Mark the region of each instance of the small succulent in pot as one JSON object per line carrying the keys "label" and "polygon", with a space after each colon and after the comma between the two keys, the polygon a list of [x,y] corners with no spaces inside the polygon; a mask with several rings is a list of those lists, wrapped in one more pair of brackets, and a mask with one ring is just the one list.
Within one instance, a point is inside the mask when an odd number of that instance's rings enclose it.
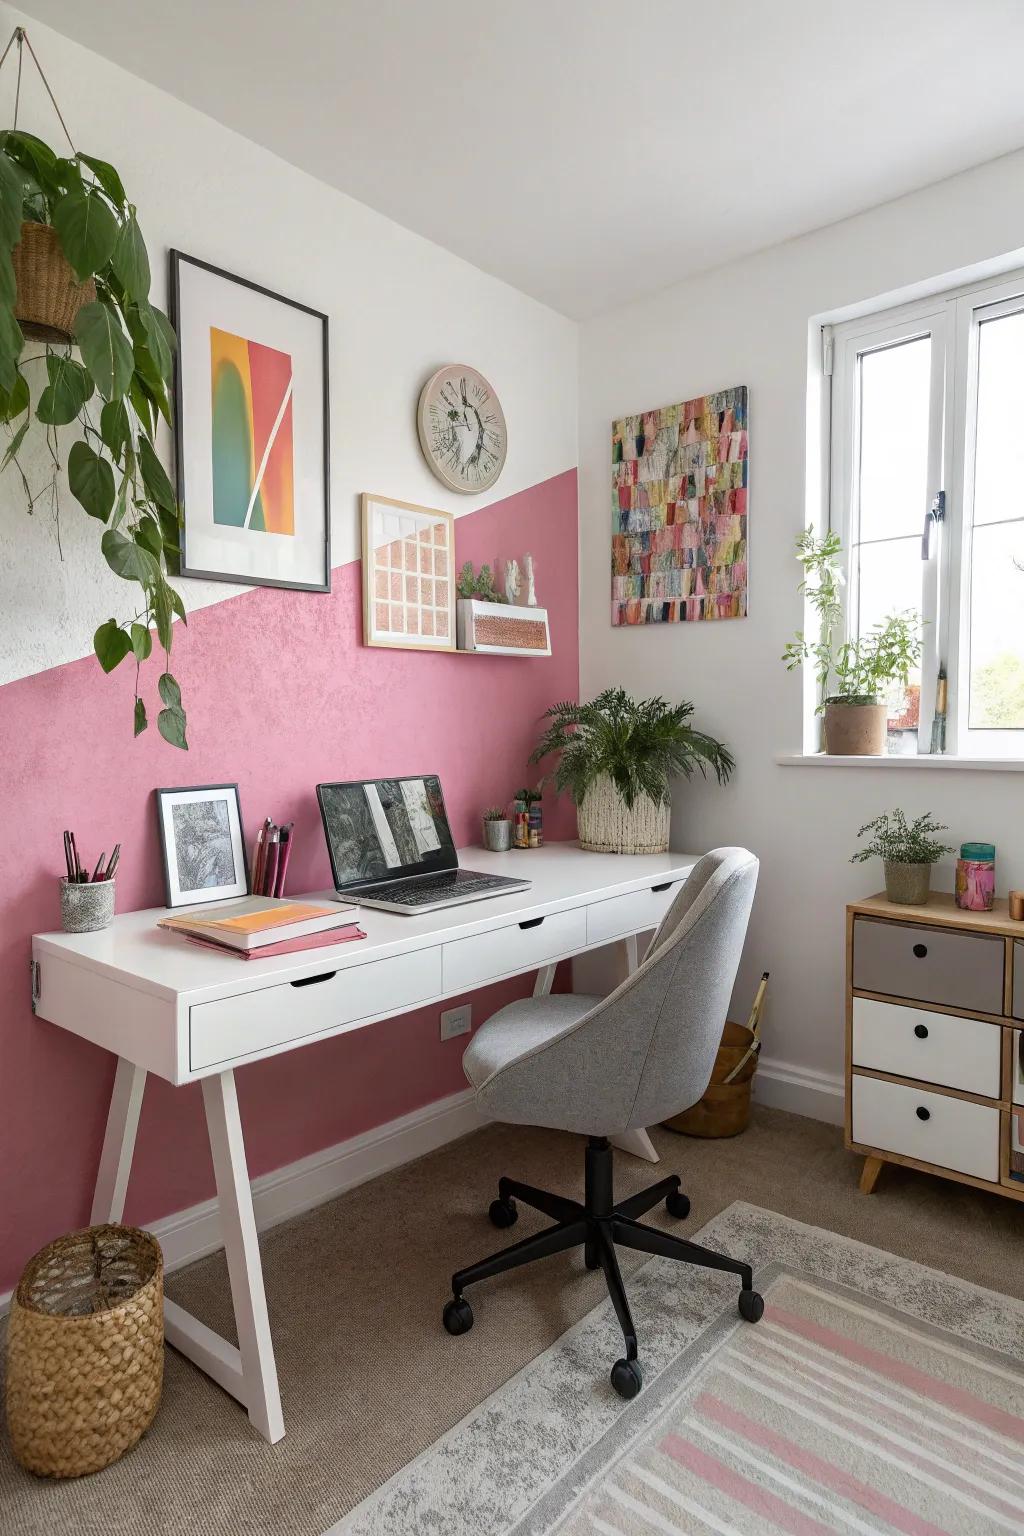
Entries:
{"label": "small succulent in pot", "polygon": [[499,807],[491,807],[482,812],[484,847],[492,851],[507,851],[511,846],[512,825],[506,809]]}
{"label": "small succulent in pot", "polygon": [[926,905],[929,895],[931,866],[954,849],[942,843],[933,835],[947,829],[945,825],[937,823],[931,813],[925,813],[908,823],[903,811],[898,808],[890,813],[883,813],[860,828],[858,838],[871,834],[871,841],[854,853],[849,862],[865,862],[875,856],[882,858],[888,899],[897,904]]}

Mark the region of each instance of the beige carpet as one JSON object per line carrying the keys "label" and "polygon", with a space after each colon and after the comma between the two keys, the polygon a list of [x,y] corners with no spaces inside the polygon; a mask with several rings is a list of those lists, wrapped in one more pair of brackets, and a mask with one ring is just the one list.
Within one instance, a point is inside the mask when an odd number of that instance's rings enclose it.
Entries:
{"label": "beige carpet", "polygon": [[[138,1536],[318,1536],[347,1510],[428,1445],[604,1298],[603,1277],[586,1272],[580,1256],[565,1256],[480,1287],[475,1296],[476,1327],[463,1339],[448,1338],[439,1322],[451,1270],[501,1245],[485,1214],[501,1171],[580,1196],[583,1153],[578,1138],[495,1125],[264,1235],[262,1247],[287,1430],[281,1444],[270,1448],[253,1434],[240,1407],[179,1356],[168,1351],[164,1403],[151,1431],[135,1452],[101,1474],[69,1484],[40,1483],[12,1464],[6,1437],[0,1438],[0,1530],[7,1536]],[[762,1109],[745,1135],[729,1142],[702,1142],[655,1132],[662,1163],[657,1167],[619,1156],[617,1190],[626,1194],[666,1172],[679,1171],[694,1206],[685,1230],[693,1230],[738,1198],[755,1203],[1013,1295],[1024,1296],[1019,1207],[1014,1202],[897,1168],[887,1169],[871,1198],[857,1191],[860,1161],[845,1152],[837,1128]],[[219,1256],[170,1277],[167,1293],[225,1333],[231,1330],[226,1274]],[[515,1237],[543,1224],[543,1217],[524,1210]],[[644,1260],[622,1253],[624,1273]],[[642,1358],[644,1318],[637,1316]]]}

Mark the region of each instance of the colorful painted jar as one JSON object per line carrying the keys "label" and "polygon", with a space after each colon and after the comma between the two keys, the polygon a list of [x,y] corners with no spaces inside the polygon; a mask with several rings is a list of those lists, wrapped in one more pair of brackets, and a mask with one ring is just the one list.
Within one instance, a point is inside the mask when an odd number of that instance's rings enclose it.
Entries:
{"label": "colorful painted jar", "polygon": [[989,911],[993,908],[995,893],[995,845],[988,843],[962,843],[955,873],[955,900],[958,908],[971,911]]}

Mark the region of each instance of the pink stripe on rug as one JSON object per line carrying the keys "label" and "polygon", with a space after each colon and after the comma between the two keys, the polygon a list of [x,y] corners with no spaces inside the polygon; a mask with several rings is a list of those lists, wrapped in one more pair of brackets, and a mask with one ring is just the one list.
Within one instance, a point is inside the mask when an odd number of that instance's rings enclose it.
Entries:
{"label": "pink stripe on rug", "polygon": [[766,1425],[758,1422],[709,1393],[703,1393],[694,1406],[715,1422],[749,1442],[759,1445],[795,1469],[885,1521],[906,1536],[949,1536],[943,1530],[892,1499],[863,1483],[839,1467],[789,1440]]}
{"label": "pink stripe on rug", "polygon": [[783,1330],[812,1341],[833,1352],[870,1368],[877,1373],[911,1388],[924,1397],[953,1408],[976,1422],[997,1430],[1005,1436],[1024,1445],[1024,1420],[995,1405],[986,1402],[966,1390],[932,1376],[921,1370],[859,1343],[840,1333],[784,1308],[771,1307],[769,1315]]}
{"label": "pink stripe on rug", "polygon": [[716,1458],[707,1454],[677,1434],[669,1432],[659,1444],[659,1449],[703,1481],[776,1525],[791,1536],[833,1536],[832,1530],[767,1490],[763,1489]]}

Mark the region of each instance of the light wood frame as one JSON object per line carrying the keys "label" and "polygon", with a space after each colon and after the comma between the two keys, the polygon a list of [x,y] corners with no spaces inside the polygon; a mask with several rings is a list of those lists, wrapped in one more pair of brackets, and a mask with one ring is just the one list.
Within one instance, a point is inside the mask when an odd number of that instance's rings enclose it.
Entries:
{"label": "light wood frame", "polygon": [[[454,527],[456,519],[453,514],[440,509],[423,506],[372,493],[363,492],[361,496],[361,514],[363,610],[363,643],[367,646],[425,652],[434,651],[457,652],[456,622],[456,581]],[[375,638],[371,607],[375,599],[372,591],[373,563],[368,557],[371,549],[370,536],[371,507],[375,505],[386,506],[449,523],[449,544],[450,566],[448,575],[449,638],[447,643],[425,640],[418,643],[408,638]]]}

